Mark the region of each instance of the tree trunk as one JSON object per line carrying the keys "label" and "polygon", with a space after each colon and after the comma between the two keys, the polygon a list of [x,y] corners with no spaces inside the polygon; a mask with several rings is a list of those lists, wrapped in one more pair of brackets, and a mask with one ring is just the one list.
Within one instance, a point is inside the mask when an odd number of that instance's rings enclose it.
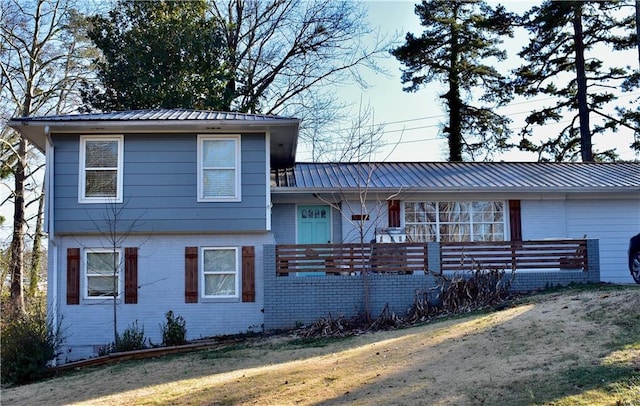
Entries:
{"label": "tree trunk", "polygon": [[44,220],[44,202],[45,192],[43,183],[40,195],[38,199],[38,211],[35,232],[32,251],[32,255],[29,274],[28,298],[32,298],[35,297],[38,285],[43,254],[42,249],[43,224]]}
{"label": "tree trunk", "polygon": [[[458,28],[452,25],[451,38],[451,50],[449,80],[449,90],[446,96],[448,102],[449,112],[448,141],[450,157],[449,155],[449,161],[462,161],[462,134],[461,127],[462,113],[461,115],[462,103],[460,98],[459,71],[458,65],[459,53],[459,39]],[[454,20],[457,21],[457,7],[454,7]]]}
{"label": "tree trunk", "polygon": [[577,3],[574,7],[574,16],[573,20],[574,32],[574,39],[576,59],[577,98],[579,118],[580,136],[581,156],[583,162],[593,161],[592,146],[589,119],[589,108],[587,98],[587,88],[585,67],[584,48],[582,26],[582,5]]}
{"label": "tree trunk", "polygon": [[640,0],[636,0],[635,5],[635,11],[636,33],[636,37],[638,54],[639,64],[639,69],[640,67]]}
{"label": "tree trunk", "polygon": [[14,194],[14,214],[13,229],[10,253],[11,254],[10,265],[11,278],[10,301],[13,311],[22,313],[24,310],[24,297],[23,280],[24,258],[25,206],[24,193],[27,141],[21,136],[18,151],[18,157],[14,174],[14,181],[15,185]]}

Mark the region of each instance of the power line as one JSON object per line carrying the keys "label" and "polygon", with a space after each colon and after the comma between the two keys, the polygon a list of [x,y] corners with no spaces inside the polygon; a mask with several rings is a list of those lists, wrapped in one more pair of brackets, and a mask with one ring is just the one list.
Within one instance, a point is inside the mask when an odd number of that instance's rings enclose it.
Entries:
{"label": "power line", "polygon": [[[441,114],[407,119],[388,122],[377,123],[372,125],[366,125],[359,128],[383,126],[406,123],[418,121],[442,118],[446,118],[447,114],[443,113]],[[503,109],[507,109],[513,106],[536,103],[540,103],[544,101],[553,100],[558,99],[555,97],[548,97],[540,99],[530,100],[514,103],[501,107],[495,110]],[[507,118],[532,112],[530,110],[522,110],[524,111],[510,112],[504,115]],[[631,97],[640,96],[640,92],[624,94],[617,96],[618,99],[631,98]],[[431,125],[427,126],[424,126],[409,128],[405,130],[413,130],[417,129],[430,128],[439,125]],[[405,131],[404,130],[390,130],[384,132],[396,132]]]}

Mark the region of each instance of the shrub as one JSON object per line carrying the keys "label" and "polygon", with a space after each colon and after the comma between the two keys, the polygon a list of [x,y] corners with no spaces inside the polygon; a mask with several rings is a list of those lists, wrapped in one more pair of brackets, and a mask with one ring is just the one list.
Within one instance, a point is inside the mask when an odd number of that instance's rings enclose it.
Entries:
{"label": "shrub", "polygon": [[488,270],[482,269],[476,269],[466,273],[462,272],[454,274],[452,278],[448,279],[444,276],[439,277],[443,280],[440,284],[440,295],[441,305],[444,311],[452,314],[467,312],[488,307],[502,303],[509,295],[512,282],[516,274],[512,270],[510,278],[506,278],[505,270],[492,269]]}
{"label": "shrub", "polygon": [[58,351],[63,339],[61,328],[61,323],[54,325],[53,320],[47,316],[45,308],[40,302],[31,306],[22,314],[4,315],[2,322],[2,333],[0,339],[0,357],[1,371],[3,384],[24,384],[42,378],[48,374],[48,363],[58,355]]}
{"label": "shrub", "polygon": [[147,348],[146,344],[146,339],[144,336],[144,327],[140,328],[138,325],[137,319],[132,325],[128,326],[122,334],[116,334],[116,341],[98,349],[98,355],[103,356],[115,352],[121,352],[132,351]]}
{"label": "shrub", "polygon": [[182,316],[175,317],[171,310],[166,313],[166,320],[165,324],[161,324],[162,336],[162,344],[166,346],[186,344],[186,322]]}
{"label": "shrub", "polygon": [[128,326],[122,334],[118,334],[115,345],[115,350],[118,352],[128,351],[132,351],[146,348],[146,340],[144,336],[144,327],[140,328],[138,326],[138,322],[137,320],[130,326]]}

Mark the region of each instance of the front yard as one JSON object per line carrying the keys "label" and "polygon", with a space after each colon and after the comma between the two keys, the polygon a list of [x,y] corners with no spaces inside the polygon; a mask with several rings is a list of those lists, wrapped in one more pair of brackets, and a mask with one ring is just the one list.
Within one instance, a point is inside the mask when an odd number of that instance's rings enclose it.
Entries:
{"label": "front yard", "polygon": [[301,339],[287,335],[247,341],[219,349],[84,369],[32,385],[2,389],[2,405],[65,404],[201,404],[226,405],[348,404],[515,405],[547,404],[560,405],[637,405],[640,401],[640,287],[619,288],[604,286],[597,289],[569,289],[526,298],[500,311],[452,318],[412,328],[366,334],[340,339]]}

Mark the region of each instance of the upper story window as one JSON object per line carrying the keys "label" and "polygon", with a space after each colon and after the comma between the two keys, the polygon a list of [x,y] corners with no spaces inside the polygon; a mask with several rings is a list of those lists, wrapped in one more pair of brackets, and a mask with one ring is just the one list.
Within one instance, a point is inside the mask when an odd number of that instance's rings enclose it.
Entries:
{"label": "upper story window", "polygon": [[465,201],[443,202],[426,202],[404,202],[404,210],[405,226],[407,237],[413,241],[428,242],[438,241],[445,242],[492,241],[505,241],[506,222],[504,209],[505,205],[503,201]]}
{"label": "upper story window", "polygon": [[240,135],[215,136],[209,135],[199,135],[198,140],[198,202],[221,201],[240,201]]}
{"label": "upper story window", "polygon": [[123,148],[123,136],[105,136],[101,137],[87,136],[82,136],[80,140],[79,203],[122,203]]}
{"label": "upper story window", "polygon": [[93,298],[111,298],[119,296],[121,278],[120,277],[121,270],[120,251],[115,251],[107,249],[86,249],[84,257],[85,285],[85,297],[90,299]]}
{"label": "upper story window", "polygon": [[203,247],[202,252],[201,274],[202,280],[201,286],[203,290],[202,295],[205,298],[237,298],[239,289],[239,270],[238,249],[234,247]]}

